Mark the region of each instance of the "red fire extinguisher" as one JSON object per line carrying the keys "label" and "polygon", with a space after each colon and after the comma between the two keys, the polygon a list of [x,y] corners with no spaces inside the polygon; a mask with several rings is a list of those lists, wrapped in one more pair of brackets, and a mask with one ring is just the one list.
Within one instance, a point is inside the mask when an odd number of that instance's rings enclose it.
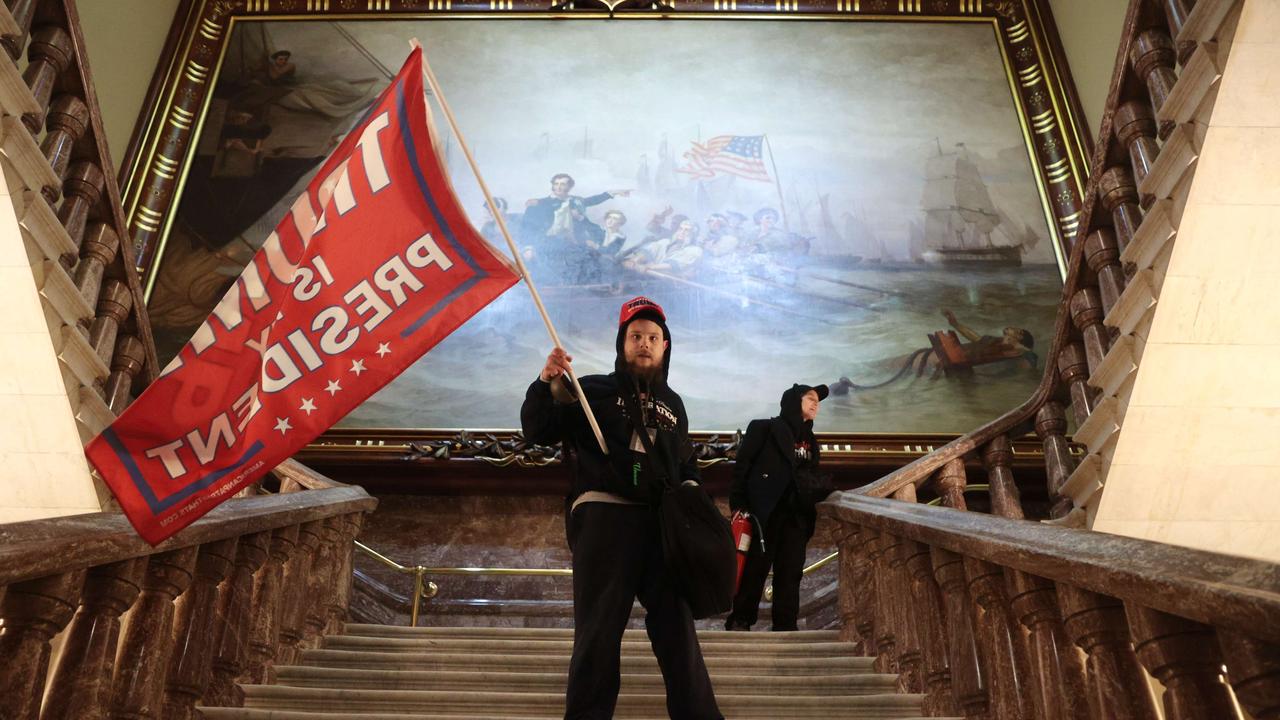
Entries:
{"label": "red fire extinguisher", "polygon": [[731,526],[735,545],[737,549],[737,569],[734,590],[734,594],[737,594],[741,581],[748,551],[752,541],[752,522],[749,514],[743,511],[736,511],[732,517]]}

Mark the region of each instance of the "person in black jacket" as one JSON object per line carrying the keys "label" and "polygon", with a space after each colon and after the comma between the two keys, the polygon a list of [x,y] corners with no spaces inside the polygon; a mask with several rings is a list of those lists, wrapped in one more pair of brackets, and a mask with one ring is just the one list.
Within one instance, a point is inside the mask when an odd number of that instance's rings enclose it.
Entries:
{"label": "person in black jacket", "polygon": [[[553,350],[539,376],[528,389],[520,414],[525,438],[539,444],[563,443],[563,455],[571,477],[566,524],[573,565],[574,639],[566,697],[566,719],[612,719],[619,689],[621,641],[636,597],[646,609],[645,627],[665,681],[668,712],[672,719],[722,720],[699,645],[690,610],[665,571],[655,504],[660,497],[658,470],[679,481],[697,483],[700,477],[688,435],[688,421],[681,398],[665,384],[670,363],[670,334],[662,308],[648,298],[638,297],[621,306],[614,373],[582,377],[578,380],[600,427],[609,453],[604,455],[565,376],[572,359],[560,348]],[[655,457],[649,457],[639,432],[648,434]]]}
{"label": "person in black jacket", "polygon": [[749,513],[754,519],[755,530],[732,611],[725,622],[727,630],[749,630],[757,620],[759,603],[770,566],[774,571],[773,590],[772,631],[796,630],[799,607],[799,589],[807,544],[816,524],[815,503],[823,499],[817,489],[825,484],[817,476],[820,453],[812,428],[821,400],[828,396],[826,385],[811,386],[796,384],[784,392],[781,399],[781,414],[771,419],[751,420],[738,451],[730,494],[731,510]]}

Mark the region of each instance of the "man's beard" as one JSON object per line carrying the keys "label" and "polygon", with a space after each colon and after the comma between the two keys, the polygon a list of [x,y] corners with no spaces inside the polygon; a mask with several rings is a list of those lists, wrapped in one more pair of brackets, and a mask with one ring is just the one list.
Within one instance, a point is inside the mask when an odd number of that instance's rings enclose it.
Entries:
{"label": "man's beard", "polygon": [[651,364],[641,365],[637,362],[628,360],[626,363],[628,373],[637,379],[647,383],[651,383],[659,377],[662,370],[662,366],[661,362]]}

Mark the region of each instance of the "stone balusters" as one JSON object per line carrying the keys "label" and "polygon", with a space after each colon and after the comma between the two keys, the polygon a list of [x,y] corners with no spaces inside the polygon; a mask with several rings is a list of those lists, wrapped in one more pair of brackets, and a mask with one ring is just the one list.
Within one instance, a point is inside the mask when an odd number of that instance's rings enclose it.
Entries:
{"label": "stone balusters", "polygon": [[1086,653],[1086,696],[1092,718],[1114,720],[1155,720],[1159,717],[1147,678],[1132,648],[1123,605],[1117,600],[1060,583],[1056,586],[1067,636]]}
{"label": "stone balusters", "polygon": [[1222,673],[1223,658],[1218,649],[1212,628],[1195,622],[1132,604],[1127,604],[1126,613],[1137,656],[1149,673],[1164,686],[1163,703],[1165,720],[1191,720],[1201,718],[1230,718],[1236,716],[1234,704]]}
{"label": "stone balusters", "polygon": [[1085,699],[1084,667],[1077,652],[1068,639],[1062,620],[1054,584],[1048,580],[1016,570],[1009,570],[1006,577],[1013,615],[1029,633],[1029,657],[1037,718],[1048,720],[1088,720],[1088,705]]}
{"label": "stone balusters", "polygon": [[1119,259],[1120,255],[1120,248],[1114,233],[1110,229],[1104,228],[1090,233],[1086,240],[1084,252],[1086,262],[1097,278],[1098,285],[1104,316],[1115,306],[1126,285],[1125,275]]}
{"label": "stone balusters", "polygon": [[1218,634],[1222,655],[1230,659],[1229,679],[1239,702],[1255,720],[1280,720],[1280,645],[1267,644],[1244,634],[1220,630]]}
{"label": "stone balusters", "polygon": [[133,611],[121,646],[117,655],[119,662],[114,674],[111,714],[113,718],[161,720],[165,678],[171,657],[174,602],[191,584],[199,547],[193,546],[151,556],[145,574],[141,594]]}
{"label": "stone balusters", "polygon": [[1062,492],[1063,487],[1075,468],[1076,463],[1070,454],[1068,442],[1065,437],[1067,426],[1065,411],[1061,404],[1055,401],[1048,401],[1038,412],[1036,416],[1035,429],[1044,449],[1048,489],[1051,503],[1050,515],[1054,518],[1064,517],[1073,507],[1071,498],[1064,496]]}
{"label": "stone balusters", "polygon": [[[1161,4],[1165,12],[1170,36],[1176,41],[1186,23],[1191,11],[1195,4],[1195,0],[1162,0]],[[1177,42],[1177,51],[1179,63],[1184,66],[1194,52],[1197,44],[1193,41]]]}
{"label": "stone balusters", "polygon": [[342,566],[336,591],[330,594],[328,633],[340,633],[346,620],[353,580],[354,542],[359,535],[363,522],[363,513],[350,513],[343,518],[343,548],[341,554]]}
{"label": "stone balusters", "polygon": [[218,596],[218,586],[229,573],[234,559],[237,538],[229,538],[200,546],[195,568],[195,574],[190,589],[178,600],[173,636],[174,654],[168,667],[162,718],[166,720],[187,720],[192,717],[196,702],[200,700],[210,679],[213,652],[217,649],[213,630],[219,625],[215,607]]}
{"label": "stone balusters", "polygon": [[274,530],[271,541],[268,560],[254,578],[251,619],[247,657],[242,678],[257,684],[265,683],[271,662],[276,655],[284,588],[283,579],[285,564],[293,553],[298,539],[298,525]]}
{"label": "stone balusters", "polygon": [[[1117,108],[1114,117],[1114,132],[1117,140],[1128,150],[1135,186],[1140,188],[1159,155],[1160,147],[1156,139],[1157,130],[1155,117],[1151,108],[1147,103],[1133,100],[1123,104]],[[1140,206],[1145,212],[1155,200],[1155,196],[1143,195],[1140,199]]]}
{"label": "stone balusters", "polygon": [[942,597],[946,620],[948,650],[947,651],[954,697],[966,719],[975,720],[988,718],[989,709],[986,674],[975,642],[972,609],[963,559],[950,551],[935,546],[930,549],[934,575]]}
{"label": "stone balusters", "polygon": [[[1153,111],[1157,114],[1172,91],[1178,79],[1174,70],[1176,54],[1173,42],[1167,32],[1156,29],[1144,31],[1136,37],[1130,49],[1129,59],[1135,73],[1146,83]],[[1176,125],[1172,120],[1159,124],[1159,138],[1166,139]]]}
{"label": "stone balusters", "polygon": [[857,584],[852,592],[855,596],[854,616],[856,620],[855,632],[861,647],[861,655],[869,657],[878,657],[879,653],[876,643],[876,617],[878,580],[870,554],[874,537],[870,530],[864,527],[859,529],[856,535],[850,538],[851,549],[855,563],[854,577]]}
{"label": "stone balusters", "polygon": [[240,692],[233,682],[245,670],[254,575],[267,559],[272,533],[265,531],[240,538],[233,567],[218,599],[215,634],[216,640],[213,649],[212,678],[205,695],[206,705],[222,707],[235,707],[241,704]]}
{"label": "stone balusters", "polygon": [[84,577],[84,572],[73,572],[31,580],[9,585],[0,604],[0,675],[0,716],[9,720],[34,720],[38,715],[51,653],[50,640],[60,632],[72,617]]}
{"label": "stone balusters", "polygon": [[888,536],[888,542],[885,552],[889,575],[889,585],[892,595],[889,601],[889,615],[895,628],[897,663],[899,669],[898,690],[905,693],[923,693],[926,687],[920,628],[917,624],[909,602],[910,594],[910,579],[904,564],[903,541],[899,536]]}
{"label": "stone balusters", "polygon": [[89,228],[81,248],[79,261],[75,268],[74,282],[81,295],[90,307],[96,307],[107,267],[113,262],[119,250],[119,237],[111,227],[104,223],[94,223]]}
{"label": "stone balusters", "polygon": [[64,200],[57,215],[71,239],[78,247],[82,245],[90,212],[101,200],[105,179],[102,172],[96,164],[88,162],[77,162],[70,167],[63,185]]}
{"label": "stone balusters", "polygon": [[111,371],[105,387],[104,397],[113,413],[119,415],[132,400],[131,391],[134,380],[141,371],[145,363],[145,350],[140,340],[131,334],[118,338],[110,367]]}
{"label": "stone balusters", "polygon": [[892,594],[894,589],[889,574],[887,560],[884,556],[886,546],[890,540],[887,536],[869,528],[863,528],[869,535],[868,556],[871,573],[875,575],[874,622],[874,638],[877,655],[875,666],[878,672],[893,674],[899,674],[896,629],[893,621],[892,604],[896,601]]}
{"label": "stone balusters", "polygon": [[1024,518],[1020,496],[1011,468],[1013,455],[1011,442],[1006,435],[999,435],[983,448],[982,458],[988,474],[988,482],[993,514],[1002,517],[1018,519]]}
{"label": "stone balusters", "polygon": [[963,458],[956,458],[947,462],[937,473],[934,482],[937,494],[941,497],[943,505],[954,509],[967,510],[964,492],[967,485],[967,480]]}
{"label": "stone balusters", "polygon": [[284,567],[283,582],[285,593],[281,606],[281,622],[279,632],[279,645],[274,659],[281,664],[292,664],[296,658],[303,637],[306,605],[312,599],[307,597],[308,581],[314,571],[313,564],[323,528],[323,521],[313,521],[300,525],[297,542],[297,548]]}
{"label": "stone balusters", "polygon": [[[48,131],[40,148],[58,180],[64,180],[67,175],[74,145],[86,131],[90,120],[89,109],[81,99],[69,94],[63,94],[54,99],[47,118]],[[50,205],[54,205],[58,197],[45,187],[44,194]]]}
{"label": "stone balusters", "polygon": [[869,593],[866,582],[860,576],[858,551],[855,544],[861,534],[858,527],[850,525],[841,525],[838,538],[838,575],[837,598],[840,618],[839,639],[844,642],[852,642],[858,645],[856,654],[863,655],[867,653],[858,632],[859,619],[857,597]]}
{"label": "stone balusters", "polygon": [[1060,378],[1068,390],[1071,398],[1071,409],[1078,428],[1083,424],[1092,412],[1095,405],[1097,394],[1087,383],[1089,373],[1087,360],[1084,348],[1079,342],[1071,342],[1063,347],[1059,354],[1057,364]]}
{"label": "stone balusters", "polygon": [[963,564],[970,595],[975,605],[972,609],[975,632],[988,674],[989,699],[992,718],[1000,720],[1018,720],[1034,717],[1028,678],[1030,666],[1021,637],[1021,632],[1013,619],[1006,593],[1003,569],[999,566],[969,557],[964,557]]}
{"label": "stone balusters", "polygon": [[1070,300],[1069,307],[1074,324],[1082,335],[1086,358],[1090,374],[1096,372],[1109,347],[1109,334],[1103,323],[1104,316],[1099,292],[1093,287],[1084,287],[1074,293]]}
{"label": "stone balusters", "polygon": [[138,598],[148,561],[147,557],[139,557],[89,569],[87,574],[81,605],[69,627],[41,716],[41,720],[106,720],[111,696],[113,670],[120,629],[120,617]]}
{"label": "stone balusters", "polygon": [[19,30],[18,34],[6,35],[0,38],[0,43],[13,61],[16,63],[21,56],[23,49],[26,45],[28,36],[35,13],[38,0],[6,0],[10,14]]}
{"label": "stone balusters", "polygon": [[908,608],[908,622],[918,628],[926,697],[924,707],[927,715],[934,716],[954,716],[959,713],[952,687],[951,672],[948,662],[948,643],[940,592],[934,576],[929,546],[908,540],[899,545],[908,579],[908,593],[904,599]]}
{"label": "stone balusters", "polygon": [[133,298],[128,286],[116,279],[105,282],[97,305],[97,314],[90,327],[89,338],[90,344],[105,364],[110,365],[120,329],[128,318],[132,305]]}
{"label": "stone balusters", "polygon": [[[28,51],[29,63],[23,75],[24,79],[41,111],[39,115],[25,114],[21,121],[32,135],[38,134],[45,121],[45,115],[58,78],[69,66],[73,58],[73,46],[71,37],[63,28],[53,25],[43,25],[36,29]],[[34,13],[34,2],[32,2],[30,11]]]}
{"label": "stone balusters", "polygon": [[1104,208],[1111,214],[1118,246],[1122,253],[1132,240],[1142,220],[1138,193],[1130,171],[1120,166],[1113,166],[1104,171],[1098,181],[1099,198]]}
{"label": "stone balusters", "polygon": [[332,594],[331,590],[339,580],[337,573],[341,565],[336,554],[339,550],[341,541],[341,518],[336,516],[324,520],[322,528],[322,539],[313,562],[306,593],[306,610],[304,620],[303,646],[311,647],[323,633],[327,618],[326,598]]}
{"label": "stone balusters", "polygon": [[[894,629],[899,674],[898,687],[900,692],[915,693],[923,692],[925,687],[923,673],[920,633],[908,601],[910,597],[910,581],[904,562],[902,547],[904,541],[901,537],[882,533],[884,559],[889,591],[887,614]],[[914,485],[908,484],[893,494],[895,500],[912,503],[916,502]]]}

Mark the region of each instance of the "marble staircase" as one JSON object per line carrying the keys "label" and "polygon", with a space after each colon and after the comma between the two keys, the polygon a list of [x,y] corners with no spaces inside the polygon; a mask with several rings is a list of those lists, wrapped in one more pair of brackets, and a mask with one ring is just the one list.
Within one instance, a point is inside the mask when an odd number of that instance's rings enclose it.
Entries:
{"label": "marble staircase", "polygon": [[[243,685],[244,707],[199,709],[210,720],[322,720],[342,717],[354,720],[477,718],[525,719],[562,717],[566,668],[572,643],[572,630],[551,628],[439,627],[427,628],[349,624],[344,634],[324,638],[318,648],[304,650],[297,665],[275,667],[273,685]],[[835,631],[803,631],[783,634],[701,631],[700,639],[722,712],[728,718],[827,718],[921,718],[923,695],[898,693],[898,676],[876,672],[873,658],[856,656],[853,644],[839,641]],[[643,631],[629,629],[622,644],[622,689],[615,718],[633,720],[667,718],[662,679]]]}

